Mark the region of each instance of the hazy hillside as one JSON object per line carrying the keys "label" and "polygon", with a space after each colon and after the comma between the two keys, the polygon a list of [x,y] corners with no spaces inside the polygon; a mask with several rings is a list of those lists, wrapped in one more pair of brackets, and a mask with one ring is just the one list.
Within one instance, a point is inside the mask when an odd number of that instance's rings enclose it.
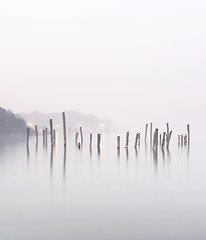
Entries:
{"label": "hazy hillside", "polygon": [[27,127],[26,123],[23,119],[18,116],[14,115],[10,110],[6,110],[0,107],[0,136],[5,135],[9,135],[13,134],[17,135],[20,134],[24,134],[26,133],[26,129]]}
{"label": "hazy hillside", "polygon": [[[82,126],[84,131],[96,132],[97,131],[109,131],[111,130],[113,125],[111,121],[107,119],[102,119],[92,115],[87,114],[83,114],[79,112],[75,111],[69,111],[65,112],[66,117],[67,131],[74,131],[79,128],[80,124]],[[43,113],[35,111],[29,114],[24,113],[20,113],[19,115],[24,118],[27,123],[32,127],[35,125],[38,125],[40,129],[44,128],[49,126],[49,119],[53,119],[53,123],[58,132],[58,130],[62,129],[62,114],[61,112],[57,113]]]}

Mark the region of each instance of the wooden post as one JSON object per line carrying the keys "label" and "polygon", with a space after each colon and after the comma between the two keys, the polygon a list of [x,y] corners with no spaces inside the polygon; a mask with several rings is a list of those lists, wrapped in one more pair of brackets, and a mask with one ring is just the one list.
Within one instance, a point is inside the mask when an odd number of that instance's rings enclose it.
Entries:
{"label": "wooden post", "polygon": [[153,139],[153,145],[152,149],[154,150],[156,146],[156,137],[157,131],[156,130],[158,129],[155,129]]}
{"label": "wooden post", "polygon": [[180,135],[178,135],[178,147],[180,144]]}
{"label": "wooden post", "polygon": [[184,143],[186,146],[187,142],[187,135],[185,135],[184,138]]}
{"label": "wooden post", "polygon": [[181,135],[181,146],[183,146],[183,135]]}
{"label": "wooden post", "polygon": [[137,145],[139,134],[136,134],[135,141],[135,145],[134,146],[136,150],[137,146]]}
{"label": "wooden post", "polygon": [[91,149],[92,145],[92,134],[90,134],[90,142],[89,146]]}
{"label": "wooden post", "polygon": [[83,143],[83,138],[82,127],[80,125],[80,133],[81,139],[81,143]]}
{"label": "wooden post", "polygon": [[168,142],[169,134],[169,123],[166,123],[167,133],[166,142]]}
{"label": "wooden post", "polygon": [[100,146],[101,138],[101,134],[97,134],[97,145],[98,149]]}
{"label": "wooden post", "polygon": [[55,146],[56,140],[56,130],[54,128],[53,132],[54,144]]}
{"label": "wooden post", "polygon": [[53,138],[53,121],[54,120],[50,119],[50,133],[51,143],[51,147],[53,147],[53,141],[54,143]]}
{"label": "wooden post", "polygon": [[66,123],[65,116],[65,112],[62,112],[63,125],[63,129],[64,143],[65,148],[66,146]]}
{"label": "wooden post", "polygon": [[161,142],[162,138],[161,140],[162,135],[160,133],[159,138],[159,140],[160,138],[159,143],[161,147]]}
{"label": "wooden post", "polygon": [[45,139],[47,145],[48,132],[48,128],[45,128]]}
{"label": "wooden post", "polygon": [[29,142],[29,138],[30,132],[30,128],[27,128],[27,135],[26,144],[28,148]]}
{"label": "wooden post", "polygon": [[163,149],[165,145],[165,140],[166,132],[163,132],[162,147]]}
{"label": "wooden post", "polygon": [[156,127],[156,137],[155,146],[156,150],[158,146],[158,135],[159,137],[158,133],[158,129]]}
{"label": "wooden post", "polygon": [[152,123],[150,123],[150,143],[152,143]]}
{"label": "wooden post", "polygon": [[120,136],[117,136],[117,149],[120,149]]}
{"label": "wooden post", "polygon": [[35,130],[36,138],[36,142],[38,142],[38,132],[37,125],[35,125]]}
{"label": "wooden post", "polygon": [[146,124],[145,131],[145,142],[147,138],[147,134],[148,124]]}
{"label": "wooden post", "polygon": [[45,142],[45,129],[43,129],[43,145]]}
{"label": "wooden post", "polygon": [[78,137],[78,132],[76,132],[75,138],[75,142],[77,145]]}
{"label": "wooden post", "polygon": [[127,132],[126,135],[126,142],[125,147],[128,148],[129,140],[129,132]]}
{"label": "wooden post", "polygon": [[138,133],[138,143],[140,146],[140,133]]}
{"label": "wooden post", "polygon": [[171,139],[172,131],[170,131],[167,143],[167,149],[169,147],[170,139]]}
{"label": "wooden post", "polygon": [[190,142],[190,126],[191,125],[187,124],[187,128],[188,138],[188,145]]}

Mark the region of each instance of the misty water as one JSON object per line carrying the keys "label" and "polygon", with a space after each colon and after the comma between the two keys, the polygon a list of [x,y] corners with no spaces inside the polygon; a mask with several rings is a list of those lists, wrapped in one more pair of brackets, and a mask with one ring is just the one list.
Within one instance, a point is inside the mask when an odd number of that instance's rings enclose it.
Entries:
{"label": "misty water", "polygon": [[0,200],[0,239],[5,240],[44,240],[48,239],[95,240],[173,239],[182,240],[206,240],[206,173],[205,148],[203,138],[200,139],[198,134],[192,136],[190,147],[186,146],[178,147],[176,134],[174,132],[169,150],[158,148],[157,155],[151,150],[149,138],[145,144],[142,138],[136,152],[134,148],[134,141],[135,133],[131,133],[128,152],[125,148],[125,132],[121,132],[121,147],[120,152],[117,151],[116,142],[117,133],[102,134],[102,138],[100,150],[96,148],[96,135],[94,136],[92,149],[89,148],[89,134],[84,134],[84,143],[80,149],[76,146],[74,134],[67,134],[67,150],[64,149],[62,135],[58,133],[55,148],[51,150],[49,139],[47,146],[43,146],[41,135],[37,147],[35,137],[30,138],[29,149],[26,148],[25,141],[2,141],[0,147],[0,189],[1,193]]}

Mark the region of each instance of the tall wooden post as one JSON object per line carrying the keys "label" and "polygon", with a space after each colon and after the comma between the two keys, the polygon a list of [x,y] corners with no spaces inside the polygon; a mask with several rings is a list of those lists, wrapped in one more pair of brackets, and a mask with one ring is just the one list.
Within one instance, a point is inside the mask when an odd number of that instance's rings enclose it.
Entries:
{"label": "tall wooden post", "polygon": [[45,142],[45,130],[44,128],[42,134],[43,132],[43,145]]}
{"label": "tall wooden post", "polygon": [[30,132],[30,128],[27,128],[27,135],[26,144],[28,148],[29,142],[29,138]]}
{"label": "tall wooden post", "polygon": [[101,138],[101,134],[97,134],[97,145],[98,149],[100,146]]}
{"label": "tall wooden post", "polygon": [[56,140],[56,130],[54,128],[53,133],[54,144],[55,146]]}
{"label": "tall wooden post", "polygon": [[66,146],[66,123],[65,116],[65,112],[62,112],[63,125],[63,129],[64,143],[65,148]]}
{"label": "tall wooden post", "polygon": [[166,123],[167,133],[166,142],[168,142],[169,134],[169,123]]}
{"label": "tall wooden post", "polygon": [[38,142],[38,129],[36,124],[35,126],[35,130],[36,138],[36,142]]}
{"label": "tall wooden post", "polygon": [[147,136],[148,124],[146,124],[145,131],[145,142],[147,138]]}
{"label": "tall wooden post", "polygon": [[80,133],[81,139],[81,143],[83,143],[83,138],[82,127],[80,125]]}
{"label": "tall wooden post", "polygon": [[125,147],[128,148],[129,140],[129,132],[127,132],[126,135],[126,142]]}
{"label": "tall wooden post", "polygon": [[48,133],[48,128],[45,128],[45,141],[47,145]]}
{"label": "tall wooden post", "polygon": [[53,138],[53,120],[52,119],[48,120],[50,121],[50,134],[51,142],[51,146],[52,148],[54,143]]}
{"label": "tall wooden post", "polygon": [[120,149],[120,136],[117,136],[117,149]]}
{"label": "tall wooden post", "polygon": [[78,132],[76,132],[75,137],[75,142],[77,145],[78,137]]}
{"label": "tall wooden post", "polygon": [[167,149],[169,147],[170,139],[171,139],[172,131],[170,131],[167,143]]}
{"label": "tall wooden post", "polygon": [[137,146],[138,138],[139,134],[136,134],[135,141],[135,145],[134,146],[136,150]]}
{"label": "tall wooden post", "polygon": [[90,134],[90,142],[89,146],[91,149],[92,145],[92,134]]}
{"label": "tall wooden post", "polygon": [[188,138],[188,144],[190,144],[190,126],[191,125],[187,124],[187,128]]}
{"label": "tall wooden post", "polygon": [[150,123],[150,143],[152,143],[152,123]]}
{"label": "tall wooden post", "polygon": [[166,132],[163,132],[162,147],[163,149],[165,145],[165,142]]}

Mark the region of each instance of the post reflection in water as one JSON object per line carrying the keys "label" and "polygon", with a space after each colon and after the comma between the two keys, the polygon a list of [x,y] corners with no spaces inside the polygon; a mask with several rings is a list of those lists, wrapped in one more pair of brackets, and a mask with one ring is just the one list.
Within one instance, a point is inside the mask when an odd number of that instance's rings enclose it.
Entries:
{"label": "post reflection in water", "polygon": [[145,140],[145,158],[147,158],[147,142]]}
{"label": "post reflection in water", "polygon": [[161,147],[161,149],[163,161],[165,160],[165,152],[163,147]]}
{"label": "post reflection in water", "polygon": [[135,148],[135,152],[136,160],[138,159],[138,153],[137,148]]}
{"label": "post reflection in water", "polygon": [[154,168],[157,172],[158,166],[158,149],[154,149],[153,152],[153,160],[154,164]]}
{"label": "post reflection in water", "polygon": [[30,156],[30,152],[28,144],[26,147],[27,153],[27,162],[29,163]]}
{"label": "post reflection in water", "polygon": [[63,160],[63,181],[65,185],[66,175],[66,146],[64,147]]}
{"label": "post reflection in water", "polygon": [[90,163],[92,160],[92,147],[90,145],[89,149],[90,159]]}
{"label": "post reflection in water", "polygon": [[37,141],[35,146],[35,150],[36,156],[37,158],[38,150],[38,141]]}
{"label": "post reflection in water", "polygon": [[98,145],[97,150],[98,159],[100,159],[101,154],[101,150],[99,146]]}
{"label": "post reflection in water", "polygon": [[50,171],[51,177],[52,179],[53,169],[53,147],[51,147],[50,160]]}
{"label": "post reflection in water", "polygon": [[117,157],[119,161],[120,158],[120,149],[118,147],[117,152]]}
{"label": "post reflection in water", "polygon": [[169,148],[166,148],[167,156],[168,160],[171,160],[171,156]]}
{"label": "post reflection in water", "polygon": [[126,159],[128,163],[129,157],[129,152],[127,147],[126,150]]}

